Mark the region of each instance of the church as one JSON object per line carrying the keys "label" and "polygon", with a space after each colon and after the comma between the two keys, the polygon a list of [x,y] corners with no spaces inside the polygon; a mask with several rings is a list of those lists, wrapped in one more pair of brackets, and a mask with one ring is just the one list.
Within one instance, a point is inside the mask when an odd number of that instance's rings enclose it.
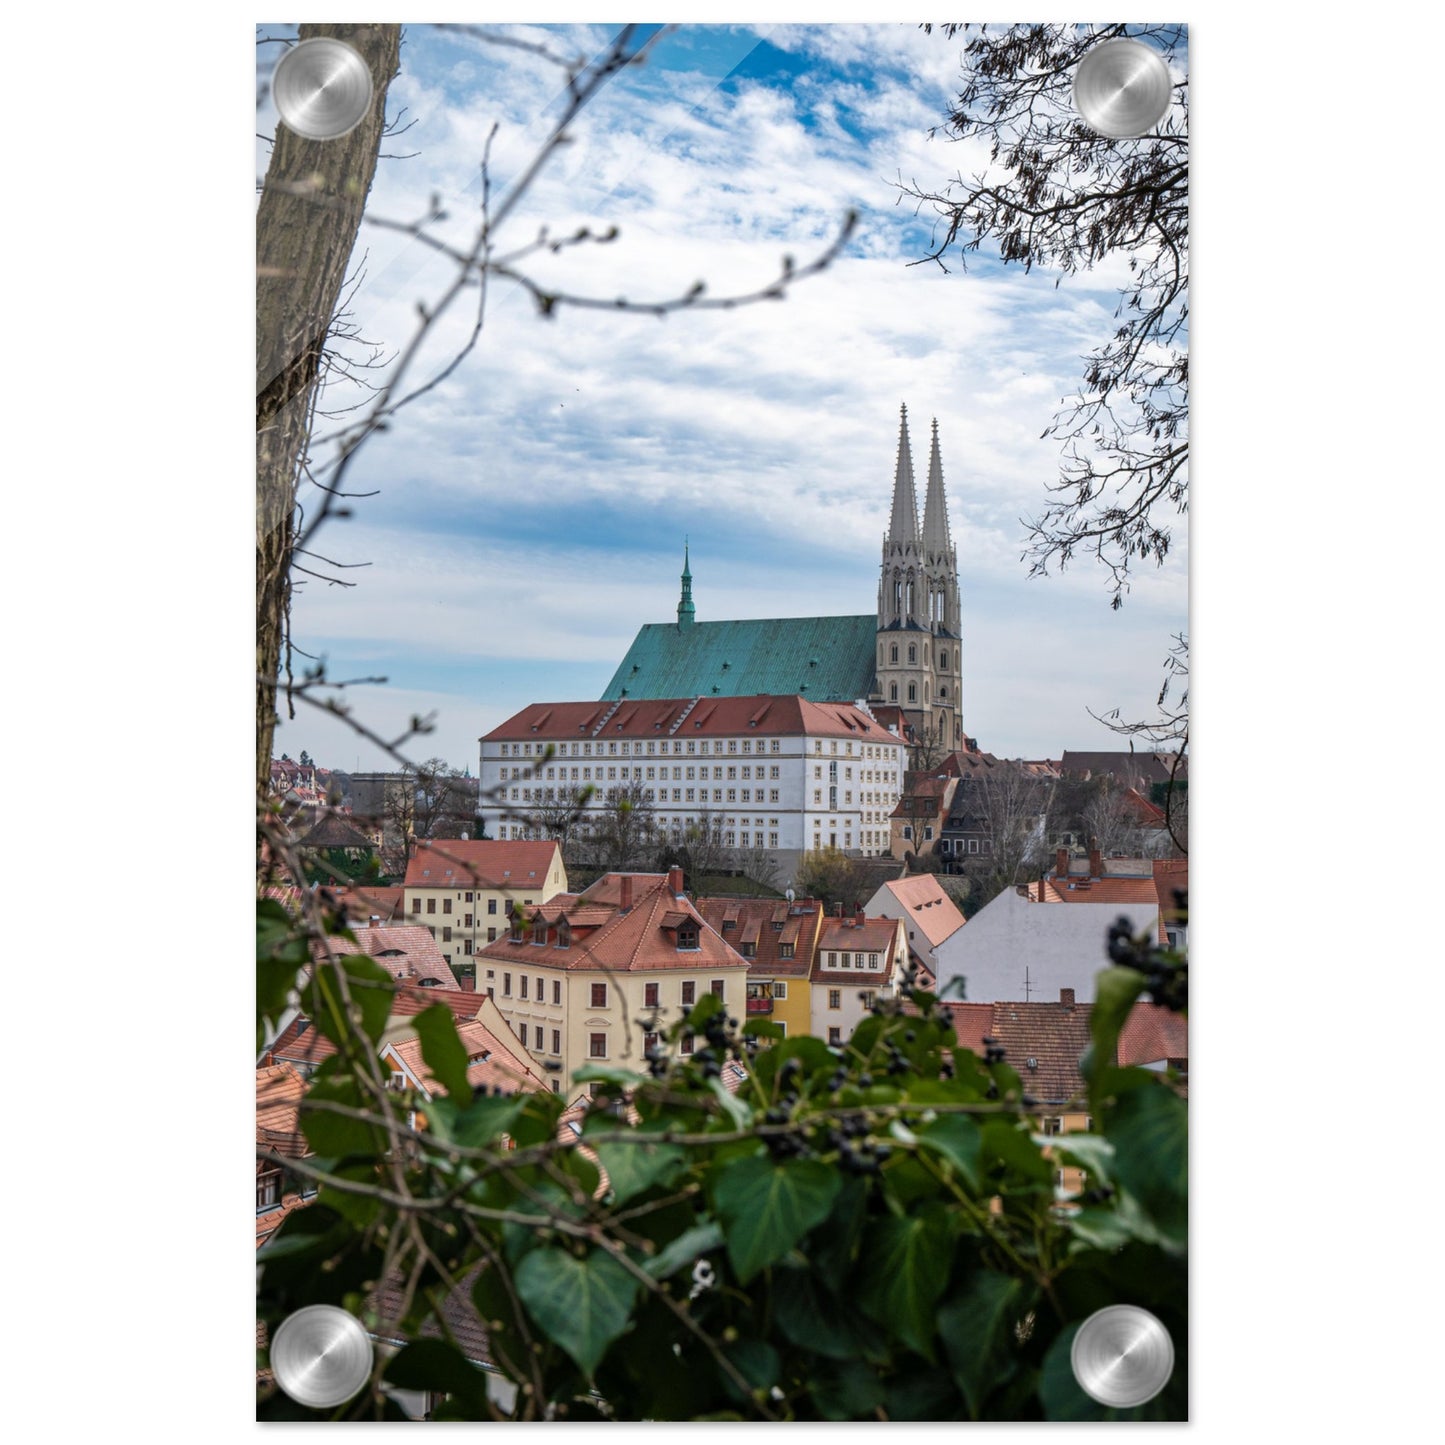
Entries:
{"label": "church", "polygon": [[927,485],[920,527],[906,404],[901,411],[889,527],[883,543],[876,613],[847,616],[697,621],[689,559],[686,550],[676,622],[644,624],[602,695],[602,701],[795,695],[812,702],[867,703],[871,712],[912,740],[948,751],[963,747],[959,593],[956,555],[949,524],[937,420],[932,423]]}

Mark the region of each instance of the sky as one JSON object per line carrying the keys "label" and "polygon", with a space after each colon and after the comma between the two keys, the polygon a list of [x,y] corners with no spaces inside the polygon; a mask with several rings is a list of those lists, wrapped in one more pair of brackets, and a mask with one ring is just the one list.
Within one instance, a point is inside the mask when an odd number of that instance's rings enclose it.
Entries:
{"label": "sky", "polygon": [[[920,501],[931,419],[937,418],[960,576],[965,731],[997,755],[1038,757],[1113,744],[1091,711],[1149,716],[1173,635],[1187,629],[1188,547],[1182,523],[1167,567],[1140,572],[1121,612],[1111,610],[1104,569],[1086,562],[1031,580],[1020,553],[1059,464],[1059,443],[1041,434],[1080,376],[1080,358],[1107,335],[1124,273],[1119,263],[1074,278],[1004,267],[988,256],[917,265],[931,247],[933,217],[899,195],[900,179],[931,188],[988,164],[979,147],[929,136],[958,90],[962,44],[907,25],[843,25],[687,26],[668,33],[591,101],[498,231],[502,249],[527,248],[544,225],[552,238],[618,228],[616,240],[524,255],[518,266],[542,285],[589,297],[661,301],[705,281],[708,295],[749,294],[775,281],[786,254],[801,267],[828,247],[850,207],[860,216],[847,250],[827,271],[795,282],[781,301],[658,317],[562,307],[544,320],[521,287],[494,281],[477,345],[455,371],[365,445],[347,478],[353,516],[326,524],[315,550],[343,563],[349,588],[307,580],[293,605],[293,640],[335,679],[386,678],[344,694],[372,730],[395,737],[415,714],[434,718],[434,731],[407,748],[476,771],[477,737],[530,702],[597,698],[641,625],[674,617],[685,538],[690,546],[698,620],[873,612],[902,403],[908,405]],[[385,223],[419,218],[435,196],[448,217],[433,233],[461,245],[474,233],[482,194],[480,158],[495,125],[487,169],[494,208],[537,154],[563,103],[563,72],[543,56],[458,31],[409,27],[387,108],[411,127],[385,145],[354,261],[353,320],[386,365],[450,282],[448,262]],[[388,766],[384,755],[333,718],[306,708],[277,731],[276,750],[346,769]],[[407,377],[411,384],[437,373],[464,343],[475,316],[472,291],[438,322]],[[601,54],[613,28],[502,26],[500,32],[570,58]],[[323,405],[339,409],[357,398],[338,387]],[[271,134],[275,113],[262,106],[256,131]],[[260,65],[273,64],[280,46],[260,44]]]}

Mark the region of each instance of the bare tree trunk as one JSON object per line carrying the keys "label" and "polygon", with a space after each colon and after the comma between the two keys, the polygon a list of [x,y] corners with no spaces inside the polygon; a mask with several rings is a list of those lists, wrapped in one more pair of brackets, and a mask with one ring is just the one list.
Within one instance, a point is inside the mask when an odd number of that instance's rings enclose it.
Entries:
{"label": "bare tree trunk", "polygon": [[257,364],[257,796],[268,790],[281,654],[287,625],[298,474],[303,459],[324,342],[339,296],[375,169],[383,129],[387,88],[399,65],[399,25],[302,25],[301,40],[327,35],[350,43],[371,68],[375,93],[368,113],[349,135],[332,141],[307,141],[280,123],[257,214],[256,360]]}

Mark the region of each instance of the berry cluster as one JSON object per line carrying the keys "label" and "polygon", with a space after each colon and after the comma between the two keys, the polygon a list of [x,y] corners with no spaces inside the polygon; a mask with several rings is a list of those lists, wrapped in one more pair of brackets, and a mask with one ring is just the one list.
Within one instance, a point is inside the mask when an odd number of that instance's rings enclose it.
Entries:
{"label": "berry cluster", "polygon": [[1109,929],[1107,947],[1109,959],[1116,965],[1133,969],[1147,976],[1146,991],[1154,1002],[1176,1012],[1187,1010],[1188,994],[1188,962],[1178,961],[1143,934],[1136,937],[1131,932],[1128,918],[1120,916]]}

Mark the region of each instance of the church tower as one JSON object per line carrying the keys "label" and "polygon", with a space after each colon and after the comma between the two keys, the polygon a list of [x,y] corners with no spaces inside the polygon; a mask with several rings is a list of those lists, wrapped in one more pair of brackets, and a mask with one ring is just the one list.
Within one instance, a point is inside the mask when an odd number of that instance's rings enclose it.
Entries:
{"label": "church tower", "polygon": [[877,698],[884,703],[895,704],[909,714],[921,738],[946,753],[962,745],[960,702],[961,664],[958,645],[960,621],[956,556],[949,529],[936,418],[933,424],[923,523],[920,532],[906,406],[902,408],[890,523],[884,542],[878,606]]}

